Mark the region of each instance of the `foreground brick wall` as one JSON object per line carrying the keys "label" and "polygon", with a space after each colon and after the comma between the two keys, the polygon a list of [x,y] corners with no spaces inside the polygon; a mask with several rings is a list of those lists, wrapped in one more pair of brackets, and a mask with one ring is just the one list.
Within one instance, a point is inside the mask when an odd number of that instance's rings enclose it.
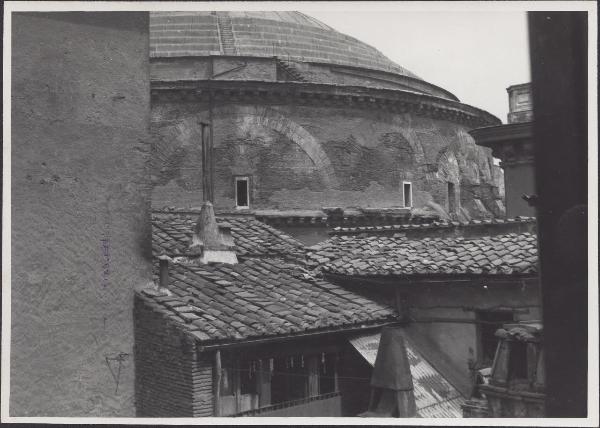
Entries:
{"label": "foreground brick wall", "polygon": [[212,363],[208,355],[198,356],[193,341],[167,321],[163,315],[146,304],[143,300],[136,296],[134,312],[135,326],[136,403],[137,417],[189,417],[213,415],[212,374]]}
{"label": "foreground brick wall", "polygon": [[134,416],[133,322],[132,318],[133,286],[151,280],[147,161],[149,138],[148,15],[143,13],[12,13],[12,235],[12,322],[10,388],[10,416]]}

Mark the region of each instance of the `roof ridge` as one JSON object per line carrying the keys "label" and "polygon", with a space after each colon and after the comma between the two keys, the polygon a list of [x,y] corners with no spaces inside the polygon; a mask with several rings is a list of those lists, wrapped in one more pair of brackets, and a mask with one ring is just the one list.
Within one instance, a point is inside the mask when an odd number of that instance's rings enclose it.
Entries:
{"label": "roof ridge", "polygon": [[336,234],[370,232],[374,231],[381,232],[413,229],[431,229],[440,228],[463,227],[498,225],[520,223],[524,223],[537,222],[536,217],[517,216],[513,218],[501,219],[496,218],[480,220],[476,219],[466,221],[436,220],[430,223],[402,224],[379,226],[367,226],[345,227],[338,226],[332,229],[329,234],[334,235]]}

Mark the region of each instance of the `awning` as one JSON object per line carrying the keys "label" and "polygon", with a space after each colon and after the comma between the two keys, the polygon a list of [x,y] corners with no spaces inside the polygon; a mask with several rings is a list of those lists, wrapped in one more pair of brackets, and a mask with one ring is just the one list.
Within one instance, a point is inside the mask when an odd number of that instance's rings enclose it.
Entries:
{"label": "awning", "polygon": [[[404,339],[414,387],[414,394],[418,416],[428,418],[462,418],[461,404],[465,401],[463,396],[429,363],[408,338],[405,334]],[[374,366],[381,337],[381,333],[352,336],[348,340],[353,346],[371,366]]]}

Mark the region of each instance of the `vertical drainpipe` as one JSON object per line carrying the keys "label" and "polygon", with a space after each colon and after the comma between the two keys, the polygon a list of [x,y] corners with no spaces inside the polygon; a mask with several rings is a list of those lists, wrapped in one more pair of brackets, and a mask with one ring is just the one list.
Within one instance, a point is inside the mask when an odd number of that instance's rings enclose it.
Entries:
{"label": "vertical drainpipe", "polygon": [[208,143],[209,155],[208,167],[209,167],[208,173],[209,179],[209,190],[210,200],[213,204],[215,203],[214,196],[214,152],[213,154],[214,146],[214,142],[213,137],[214,133],[213,114],[213,93],[214,92],[210,91],[209,96],[209,139]]}
{"label": "vertical drainpipe", "polygon": [[210,128],[210,123],[200,122],[201,129],[202,161],[202,182],[203,198],[203,202],[211,201],[212,199],[210,193],[210,182],[209,165],[210,159],[209,144],[207,136],[207,128]]}
{"label": "vertical drainpipe", "polygon": [[220,393],[221,375],[222,371],[220,350],[217,349],[215,352],[214,373],[213,380],[213,412],[214,416],[221,416]]}

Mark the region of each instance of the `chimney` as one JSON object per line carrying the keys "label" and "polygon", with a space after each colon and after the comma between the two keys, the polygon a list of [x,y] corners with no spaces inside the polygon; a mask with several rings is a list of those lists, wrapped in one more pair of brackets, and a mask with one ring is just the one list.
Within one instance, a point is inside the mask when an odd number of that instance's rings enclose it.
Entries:
{"label": "chimney", "polygon": [[211,125],[200,122],[202,133],[202,163],[203,185],[203,204],[197,221],[193,230],[192,240],[188,254],[191,259],[200,264],[217,263],[237,264],[238,262],[234,249],[235,246],[230,234],[230,227],[228,224],[221,227],[217,224],[212,203],[213,193],[213,173],[214,169],[212,157],[212,136]]}

